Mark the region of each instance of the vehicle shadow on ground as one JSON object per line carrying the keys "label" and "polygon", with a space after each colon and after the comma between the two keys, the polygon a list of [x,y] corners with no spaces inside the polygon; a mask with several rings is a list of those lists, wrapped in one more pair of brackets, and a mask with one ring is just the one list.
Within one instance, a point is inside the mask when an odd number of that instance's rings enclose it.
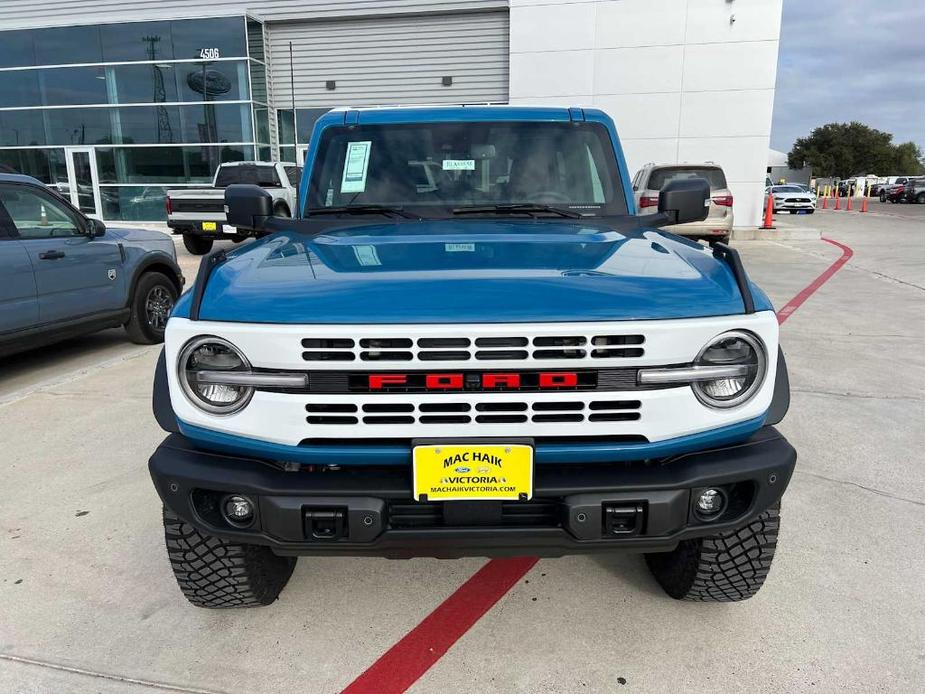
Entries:
{"label": "vehicle shadow on ground", "polygon": [[626,585],[628,589],[659,598],[667,597],[646,566],[643,554],[631,554],[619,552],[613,552],[588,555],[590,560]]}

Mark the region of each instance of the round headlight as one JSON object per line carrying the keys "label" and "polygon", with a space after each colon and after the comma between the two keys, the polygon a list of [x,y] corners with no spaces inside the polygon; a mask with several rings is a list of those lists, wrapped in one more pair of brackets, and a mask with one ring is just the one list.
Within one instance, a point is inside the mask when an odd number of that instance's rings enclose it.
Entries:
{"label": "round headlight", "polygon": [[767,368],[766,352],[760,339],[751,333],[740,331],[731,331],[714,338],[701,352],[695,362],[695,366],[741,366],[741,374],[734,377],[727,377],[714,380],[696,381],[692,385],[695,395],[703,404],[715,408],[729,408],[742,404],[755,395],[763,383]]}
{"label": "round headlight", "polygon": [[184,346],[178,361],[178,375],[181,386],[188,399],[199,408],[212,414],[228,415],[245,408],[254,392],[253,387],[224,383],[221,378],[222,372],[249,371],[251,366],[241,351],[224,339],[212,336],[202,336],[193,339]]}

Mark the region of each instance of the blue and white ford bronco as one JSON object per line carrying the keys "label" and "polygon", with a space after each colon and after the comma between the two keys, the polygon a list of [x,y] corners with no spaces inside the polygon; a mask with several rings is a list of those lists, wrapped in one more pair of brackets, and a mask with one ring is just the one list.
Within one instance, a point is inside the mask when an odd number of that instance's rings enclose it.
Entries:
{"label": "blue and white ford bronco", "polygon": [[755,595],[768,574],[778,535],[780,500],[793,472],[797,453],[774,428],[789,406],[789,386],[772,303],[748,278],[736,251],[721,243],[710,249],[657,228],[704,218],[710,185],[699,178],[671,183],[660,191],[659,216],[638,217],[615,124],[603,112],[584,108],[474,107],[337,109],[321,118],[313,131],[295,219],[274,217],[271,197],[257,186],[230,186],[225,193],[229,224],[269,234],[251,244],[204,258],[193,288],[180,298],[170,318],[154,384],[154,415],[169,435],[150,459],[150,472],[163,504],[167,551],[179,586],[192,604],[207,607],[263,606],[278,598],[299,555],[436,556],[557,555],[618,550],[643,553],[656,579],[672,598],[731,602]]}

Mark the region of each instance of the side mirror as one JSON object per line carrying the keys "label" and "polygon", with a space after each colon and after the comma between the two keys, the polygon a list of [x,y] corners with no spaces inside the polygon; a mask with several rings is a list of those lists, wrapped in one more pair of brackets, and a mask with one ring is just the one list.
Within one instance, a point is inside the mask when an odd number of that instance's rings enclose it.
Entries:
{"label": "side mirror", "polygon": [[682,224],[690,222],[703,221],[709,213],[710,193],[710,184],[706,179],[700,178],[687,179],[671,181],[662,188],[659,195],[658,211],[668,218],[667,225]]}
{"label": "side mirror", "polygon": [[93,218],[88,218],[88,224],[87,229],[89,238],[93,239],[104,235],[106,231],[106,226],[101,220]]}
{"label": "side mirror", "polygon": [[227,223],[236,228],[250,230],[259,230],[265,228],[267,222],[273,215],[273,199],[270,193],[257,185],[247,184],[232,184],[225,189],[225,208]]}

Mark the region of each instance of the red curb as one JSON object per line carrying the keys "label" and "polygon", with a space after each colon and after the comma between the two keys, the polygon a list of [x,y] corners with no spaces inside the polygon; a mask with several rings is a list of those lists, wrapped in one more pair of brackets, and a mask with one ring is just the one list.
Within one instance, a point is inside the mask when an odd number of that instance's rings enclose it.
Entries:
{"label": "red curb", "polygon": [[802,304],[847,263],[853,255],[853,250],[848,246],[824,237],[822,240],[835,246],[842,250],[842,256],[831,265],[812,282],[795,296],[777,312],[779,324],[783,324]]}
{"label": "red curb", "polygon": [[399,694],[405,691],[429,669],[503,596],[537,563],[538,557],[521,557],[506,559],[495,559],[488,562],[421,622],[343,690],[343,694]]}

